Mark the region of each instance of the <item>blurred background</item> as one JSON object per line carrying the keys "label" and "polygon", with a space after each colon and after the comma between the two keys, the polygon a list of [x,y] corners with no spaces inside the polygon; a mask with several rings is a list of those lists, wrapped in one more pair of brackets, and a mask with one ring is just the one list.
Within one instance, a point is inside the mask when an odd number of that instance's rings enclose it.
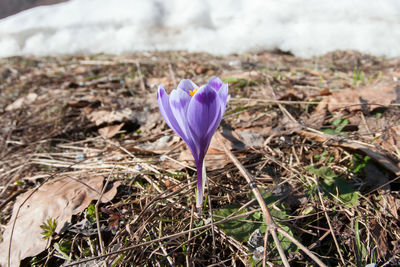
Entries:
{"label": "blurred background", "polygon": [[185,1],[181,0],[114,0],[93,0],[89,1],[77,0],[64,1],[60,0],[2,0],[0,5],[0,56],[31,55],[81,54],[102,53],[116,54],[147,51],[183,50],[191,52],[206,52],[217,54],[256,52],[276,49],[306,58],[337,50],[356,50],[378,56],[395,57],[400,56],[400,1],[394,0],[375,1],[371,0],[347,0],[327,1],[311,0],[307,1],[293,0],[274,1],[270,0],[222,0],[218,1],[202,0]]}

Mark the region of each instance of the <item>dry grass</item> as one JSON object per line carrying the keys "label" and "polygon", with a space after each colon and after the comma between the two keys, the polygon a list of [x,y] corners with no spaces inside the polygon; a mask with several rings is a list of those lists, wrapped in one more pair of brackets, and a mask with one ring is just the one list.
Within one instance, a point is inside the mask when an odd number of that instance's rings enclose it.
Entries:
{"label": "dry grass", "polygon": [[[156,86],[161,83],[170,91],[181,78],[190,78],[200,85],[213,76],[220,76],[230,83],[231,99],[220,130],[233,154],[255,180],[277,225],[299,241],[327,265],[362,266],[373,262],[381,266],[400,265],[399,176],[400,148],[392,127],[400,122],[400,111],[395,102],[366,110],[356,103],[334,110],[318,110],[317,104],[331,92],[351,88],[363,89],[400,74],[400,61],[377,58],[353,52],[338,52],[310,60],[302,60],[289,55],[267,53],[220,57],[180,52],[144,54],[116,57],[101,55],[90,57],[33,58],[19,57],[0,60],[0,188],[1,225],[5,225],[10,218],[15,198],[27,190],[62,175],[77,177],[84,172],[107,177],[107,183],[121,182],[117,196],[107,204],[93,204],[96,208],[73,217],[70,227],[62,233],[54,234],[49,248],[41,254],[25,260],[23,265],[44,265],[52,266],[93,262],[115,266],[201,266],[262,265],[261,260],[254,260],[255,249],[247,242],[249,234],[260,228],[263,233],[266,228],[260,206],[251,193],[251,187],[241,175],[239,168],[217,146],[211,148],[208,173],[215,228],[215,247],[206,206],[201,217],[194,210],[195,171],[191,162],[181,161],[185,146],[162,121],[156,102]],[[277,232],[289,262],[293,266],[313,265],[313,260]],[[268,238],[265,252],[266,263],[270,266],[283,264],[272,239]],[[37,94],[20,105],[10,108],[11,103],[29,94]],[[113,134],[98,134],[101,128],[110,133],[115,125],[121,125]]]}

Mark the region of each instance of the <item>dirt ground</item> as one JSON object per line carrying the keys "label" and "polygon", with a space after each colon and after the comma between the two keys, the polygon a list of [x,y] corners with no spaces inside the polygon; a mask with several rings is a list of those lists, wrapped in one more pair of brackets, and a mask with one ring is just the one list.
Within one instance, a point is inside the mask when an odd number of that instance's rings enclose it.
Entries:
{"label": "dirt ground", "polygon": [[[311,59],[302,59],[280,52],[223,56],[182,52],[133,54],[121,56],[99,55],[94,56],[20,57],[0,59],[0,252],[1,265],[17,266],[21,260],[23,266],[92,266],[96,264],[111,266],[262,266],[264,261],[269,266],[282,266],[285,262],[273,239],[270,221],[260,202],[267,203],[285,257],[291,266],[323,265],[334,266],[396,266],[400,265],[400,144],[400,59],[379,58],[352,51],[338,51]],[[184,143],[166,124],[159,113],[156,96],[157,86],[162,84],[169,93],[185,77],[200,85],[206,83],[214,75],[229,83],[229,101],[225,115],[207,155],[206,160],[210,189],[201,214],[194,209],[196,174],[191,154]],[[320,263],[309,257],[307,251],[319,259]],[[261,199],[254,194],[255,190],[262,193]],[[210,201],[212,205],[212,220],[209,211]]]}

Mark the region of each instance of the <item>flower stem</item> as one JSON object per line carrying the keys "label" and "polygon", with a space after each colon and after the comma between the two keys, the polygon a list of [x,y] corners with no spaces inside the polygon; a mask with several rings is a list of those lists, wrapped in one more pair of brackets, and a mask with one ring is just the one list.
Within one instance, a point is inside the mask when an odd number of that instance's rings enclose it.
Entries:
{"label": "flower stem", "polygon": [[204,197],[204,192],[206,180],[207,178],[206,173],[206,169],[204,161],[204,159],[197,162],[196,161],[197,173],[197,187],[196,206],[196,207],[200,214],[203,205]]}

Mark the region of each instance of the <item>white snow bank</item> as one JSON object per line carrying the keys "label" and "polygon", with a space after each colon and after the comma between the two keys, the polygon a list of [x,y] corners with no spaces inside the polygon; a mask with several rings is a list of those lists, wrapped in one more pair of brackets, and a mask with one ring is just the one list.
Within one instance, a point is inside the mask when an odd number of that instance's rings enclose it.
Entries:
{"label": "white snow bank", "polygon": [[333,1],[305,0],[190,0],[72,0],[67,2],[51,6],[43,6],[28,10],[10,17],[0,20],[0,57],[29,54],[42,55],[96,53],[102,52],[116,54],[130,52],[156,50],[186,50],[192,52],[208,52],[216,54],[238,53],[278,48],[285,51],[291,51],[297,56],[308,57],[339,49],[353,49],[380,56],[395,57],[400,55],[400,1],[396,0],[337,0]]}

